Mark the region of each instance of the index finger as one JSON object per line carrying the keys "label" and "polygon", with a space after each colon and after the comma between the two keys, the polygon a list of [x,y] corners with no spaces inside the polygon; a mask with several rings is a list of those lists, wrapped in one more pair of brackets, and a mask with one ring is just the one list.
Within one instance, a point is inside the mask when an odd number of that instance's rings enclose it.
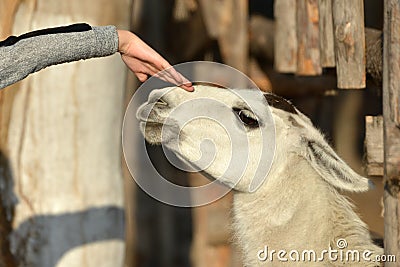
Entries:
{"label": "index finger", "polygon": [[[162,65],[163,70],[161,75],[157,75],[161,78],[164,78],[165,81],[171,82],[177,85],[183,89],[190,92],[195,90],[191,82],[185,77],[180,73],[175,70],[168,62],[167,65]],[[163,76],[166,75],[167,77]]]}

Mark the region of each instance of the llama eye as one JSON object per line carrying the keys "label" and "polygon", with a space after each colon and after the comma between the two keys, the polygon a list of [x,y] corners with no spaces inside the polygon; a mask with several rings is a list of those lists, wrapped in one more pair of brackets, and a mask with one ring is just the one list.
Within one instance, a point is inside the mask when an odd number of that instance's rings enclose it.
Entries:
{"label": "llama eye", "polygon": [[235,113],[237,114],[239,118],[246,126],[253,127],[258,127],[259,125],[259,123],[257,119],[253,117],[256,116],[251,112],[247,110],[234,109]]}

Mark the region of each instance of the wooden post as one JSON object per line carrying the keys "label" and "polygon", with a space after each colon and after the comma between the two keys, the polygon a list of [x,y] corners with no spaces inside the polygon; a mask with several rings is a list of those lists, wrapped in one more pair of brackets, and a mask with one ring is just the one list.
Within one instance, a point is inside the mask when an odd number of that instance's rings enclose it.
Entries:
{"label": "wooden post", "polygon": [[[9,192],[13,190],[13,182],[11,168],[9,160],[7,158],[8,150],[5,144],[7,143],[8,135],[6,131],[0,130],[0,238],[0,267],[12,267],[17,266],[17,258],[12,253],[9,237],[13,230],[12,223],[12,218],[14,213],[15,203],[13,200],[13,194]],[[14,21],[14,17],[20,1],[6,0],[4,1],[0,1],[0,41],[6,38],[11,34]],[[15,90],[9,89],[8,91],[4,90],[0,90],[0,129],[6,129],[8,128],[11,119],[12,105],[16,92]]]}
{"label": "wooden post", "polygon": [[[120,152],[121,123],[123,116],[122,103],[126,69],[118,54],[107,58],[95,59],[49,67],[12,86],[0,90],[0,250],[0,266],[12,267],[17,266],[123,266],[124,256],[124,212]],[[39,0],[21,1],[10,0],[11,6],[0,4],[0,12],[12,12],[6,17],[0,16],[1,25],[7,25],[8,29],[1,29],[1,35],[19,35],[31,30],[83,21],[95,25],[116,25],[122,29],[128,26],[128,6],[130,1],[95,1],[89,0],[61,2]]]}
{"label": "wooden post", "polygon": [[363,0],[354,0],[350,1],[346,0],[333,0],[333,17],[335,37],[335,42],[336,52],[335,50],[338,81],[338,88],[348,89],[351,88],[364,88],[366,79],[365,74],[365,45],[364,22]]}
{"label": "wooden post", "polygon": [[228,3],[227,8],[223,10],[222,17],[223,18],[222,23],[225,24],[222,29],[224,29],[218,39],[222,57],[225,63],[247,74],[248,66],[248,0],[229,0]]}
{"label": "wooden post", "polygon": [[389,54],[388,53],[389,58],[385,57],[384,56],[384,60],[388,60],[387,65],[388,77],[388,82],[391,83],[386,86],[390,86],[387,92],[388,92],[389,102],[386,104],[390,105],[390,109],[388,115],[390,119],[396,126],[400,128],[400,90],[396,87],[395,87],[400,80],[400,66],[396,60],[400,60],[400,51],[397,49],[400,49],[400,35],[399,31],[400,21],[400,10],[398,1],[385,1],[385,7],[386,11],[384,35],[386,43],[385,48]]}
{"label": "wooden post", "polygon": [[320,47],[321,67],[334,67],[335,65],[334,37],[333,30],[332,6],[332,0],[319,0],[319,33]]}
{"label": "wooden post", "polygon": [[201,0],[200,2],[208,34],[212,37],[218,40],[221,53],[224,63],[233,67],[243,72],[247,73],[248,61],[248,4],[246,0],[223,0],[219,1],[207,0]]}
{"label": "wooden post", "polygon": [[225,4],[226,6],[227,1],[223,1],[203,0],[199,0],[202,11],[202,13],[207,31],[208,34],[211,38],[216,39],[218,38],[223,30],[222,27],[223,23],[222,22],[222,18],[221,13],[223,9],[226,9]]}
{"label": "wooden post", "polygon": [[275,35],[270,37],[274,39],[275,44],[274,55],[274,66],[276,71],[286,73],[293,73],[297,71],[297,48],[296,15],[296,0],[276,0],[274,6],[274,14],[276,23],[275,28]]}
{"label": "wooden post", "polygon": [[[287,47],[291,45],[290,43],[284,43],[290,41],[278,42],[280,43],[268,41],[274,39],[275,30],[278,36],[283,29],[278,30],[277,22],[267,18],[255,15],[252,15],[250,19],[250,42],[249,40],[251,54],[256,57],[272,61],[274,60],[274,55],[271,51],[275,51],[275,56],[282,57],[282,53],[288,53]],[[382,79],[382,31],[370,28],[365,28],[366,61],[366,72],[371,75],[377,83],[381,83]],[[287,71],[281,71],[277,70],[277,64],[283,60],[281,59],[275,60],[275,69],[279,72],[289,72]],[[281,53],[276,53],[277,49],[281,49],[283,46],[286,50]],[[289,76],[284,76],[287,81]],[[278,44],[282,47],[277,47]]]}
{"label": "wooden post", "polygon": [[[233,196],[231,192],[217,201],[204,206],[193,208],[193,240],[191,254],[191,264],[195,267],[235,267],[242,266],[239,254],[235,247],[231,246],[230,241],[232,238],[230,225],[231,221],[230,214]],[[191,186],[201,186],[209,183],[209,180],[197,172],[196,174],[191,174],[190,181]]]}
{"label": "wooden post", "polygon": [[365,139],[365,151],[366,169],[368,176],[376,176],[383,177],[383,161],[384,156],[383,147],[383,116],[366,116],[365,121],[366,128]]}
{"label": "wooden post", "polygon": [[318,0],[297,0],[297,40],[298,44],[297,63],[297,70],[296,74],[301,75],[318,75],[322,73],[322,70],[320,62],[319,33],[319,25]]}
{"label": "wooden post", "polygon": [[[400,258],[400,223],[399,219],[400,207],[399,203],[400,199],[399,191],[400,187],[400,130],[396,116],[400,111],[398,100],[400,93],[400,5],[399,1],[391,0],[385,0],[384,35],[384,53],[383,84],[383,106],[384,128],[384,176],[385,188],[384,197],[385,213],[384,217],[385,221],[385,254],[390,255],[395,255],[398,261]],[[399,266],[398,263],[391,263],[387,262],[384,266]]]}

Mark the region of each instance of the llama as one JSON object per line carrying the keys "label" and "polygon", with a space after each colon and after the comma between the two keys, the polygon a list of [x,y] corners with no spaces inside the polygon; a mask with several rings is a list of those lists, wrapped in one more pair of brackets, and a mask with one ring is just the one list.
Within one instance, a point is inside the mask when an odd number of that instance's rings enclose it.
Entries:
{"label": "llama", "polygon": [[[380,266],[379,262],[374,262],[375,256],[383,254],[383,249],[373,244],[366,226],[353,210],[352,204],[339,191],[360,192],[366,191],[370,188],[369,180],[355,173],[333,150],[324,139],[323,135],[312,125],[311,121],[288,101],[275,95],[248,89],[221,89],[203,85],[195,87],[195,91],[190,93],[175,87],[160,89],[152,91],[147,102],[140,107],[137,113],[141,129],[147,141],[152,144],[163,144],[171,148],[176,155],[186,162],[195,162],[202,156],[200,150],[201,141],[208,138],[213,140],[217,152],[213,163],[203,168],[204,174],[234,188],[233,215],[233,225],[235,240],[243,252],[243,262],[245,266],[280,266],[284,265],[307,266]],[[204,116],[188,122],[188,113],[195,113],[200,107],[205,112],[211,112],[212,116],[227,124],[243,126],[234,128],[238,135],[248,136],[248,166],[239,182],[235,183],[222,175],[228,164],[229,137],[222,127],[218,127],[215,121]],[[255,156],[261,145],[259,136],[261,127],[271,127],[265,121],[265,111],[269,109],[274,122],[276,143],[274,158],[266,180],[253,193],[246,189],[250,184],[259,159]],[[177,108],[184,103],[189,103],[192,111]],[[177,140],[180,148],[170,144]],[[205,99],[214,99],[215,101],[202,101]],[[240,148],[240,144],[231,144]],[[196,107],[196,100],[201,104]]]}

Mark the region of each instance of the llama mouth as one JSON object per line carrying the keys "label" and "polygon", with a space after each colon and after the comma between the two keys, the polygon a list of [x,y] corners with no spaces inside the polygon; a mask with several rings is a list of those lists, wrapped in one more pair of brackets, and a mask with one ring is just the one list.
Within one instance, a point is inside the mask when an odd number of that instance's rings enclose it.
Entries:
{"label": "llama mouth", "polygon": [[142,120],[142,118],[139,122],[140,126],[142,127],[159,128],[161,129],[165,127],[176,127],[175,125],[166,123],[166,121],[164,120],[160,121],[156,120],[148,120],[150,119]]}
{"label": "llama mouth", "polygon": [[141,119],[139,120],[140,124],[142,124],[148,126],[157,126],[161,127],[166,126],[175,126],[172,124],[166,123],[166,119],[159,120],[145,119]]}
{"label": "llama mouth", "polygon": [[146,129],[144,128],[157,129],[162,129],[163,125],[163,123],[157,121],[149,120],[140,120],[139,122],[140,128]]}
{"label": "llama mouth", "polygon": [[148,105],[143,108],[139,109],[137,113],[137,117],[141,125],[149,127],[156,127],[173,126],[173,122],[171,121],[167,118],[163,116],[160,116],[157,111],[152,106],[152,109],[148,109]]}
{"label": "llama mouth", "polygon": [[140,125],[147,126],[162,126],[164,123],[165,119],[162,118],[156,114],[155,114],[154,110],[150,109],[149,110],[146,106],[144,107],[139,109],[137,113],[137,118],[139,121]]}
{"label": "llama mouth", "polygon": [[150,126],[155,126],[159,125],[162,126],[163,124],[163,122],[160,122],[152,120],[140,120],[140,123],[143,123]]}

